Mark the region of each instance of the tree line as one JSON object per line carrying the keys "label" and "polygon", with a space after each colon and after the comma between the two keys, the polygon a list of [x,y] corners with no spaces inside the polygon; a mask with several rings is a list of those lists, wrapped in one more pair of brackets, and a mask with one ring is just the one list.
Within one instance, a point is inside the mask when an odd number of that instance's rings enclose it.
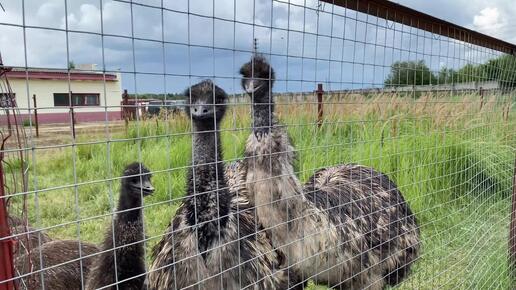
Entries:
{"label": "tree line", "polygon": [[468,64],[457,70],[451,68],[443,67],[437,72],[433,72],[426,64],[424,60],[412,61],[399,61],[392,64],[390,72],[384,82],[386,87],[414,85],[426,85],[449,84],[469,82],[476,82],[497,81],[501,82],[504,87],[516,87],[516,57],[509,55],[505,55],[500,57],[488,60],[486,63],[476,65],[472,64]]}

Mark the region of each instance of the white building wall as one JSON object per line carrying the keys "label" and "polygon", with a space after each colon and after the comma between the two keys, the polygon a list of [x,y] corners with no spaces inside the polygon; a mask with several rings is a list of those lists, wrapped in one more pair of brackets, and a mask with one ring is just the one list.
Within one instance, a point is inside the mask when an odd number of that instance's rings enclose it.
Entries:
{"label": "white building wall", "polygon": [[117,75],[117,81],[85,81],[51,80],[30,79],[28,82],[28,89],[29,99],[27,96],[27,81],[24,79],[9,79],[12,90],[15,94],[17,103],[21,113],[25,113],[29,108],[28,100],[30,100],[30,107],[33,108],[32,96],[36,94],[38,113],[64,113],[69,112],[69,107],[54,106],[54,93],[66,93],[70,90],[74,93],[91,93],[100,94],[100,106],[83,107],[77,108],[77,111],[84,112],[104,112],[107,105],[107,111],[121,111],[120,104],[122,97],[122,90],[119,73]]}

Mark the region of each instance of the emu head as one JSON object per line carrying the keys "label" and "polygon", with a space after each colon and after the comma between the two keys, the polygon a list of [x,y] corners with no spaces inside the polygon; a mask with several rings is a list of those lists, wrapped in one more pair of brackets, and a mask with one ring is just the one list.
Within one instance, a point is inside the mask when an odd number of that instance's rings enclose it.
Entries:
{"label": "emu head", "polygon": [[258,103],[267,103],[272,101],[269,93],[272,88],[275,79],[275,75],[274,71],[267,61],[263,56],[254,56],[251,60],[243,65],[240,70],[240,74],[242,75],[241,86],[248,95],[253,98],[253,102]]}
{"label": "emu head", "polygon": [[205,80],[192,86],[185,91],[184,94],[186,96],[188,105],[186,107],[186,112],[188,116],[191,116],[194,122],[217,122],[221,120],[225,114],[226,108],[225,104],[227,100],[227,95],[224,90],[217,86],[210,80]]}
{"label": "emu head", "polygon": [[123,173],[123,177],[121,182],[122,186],[126,193],[137,196],[139,197],[141,193],[145,196],[152,194],[155,190],[151,182],[151,178],[152,176],[150,172],[142,163],[135,162],[128,165],[125,169]]}

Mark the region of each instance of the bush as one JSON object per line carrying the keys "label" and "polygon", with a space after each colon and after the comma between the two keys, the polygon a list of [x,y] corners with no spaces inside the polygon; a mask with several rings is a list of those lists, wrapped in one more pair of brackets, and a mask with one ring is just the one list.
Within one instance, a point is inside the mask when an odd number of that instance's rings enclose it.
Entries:
{"label": "bush", "polygon": [[[31,119],[24,119],[22,123],[23,126],[25,127],[29,127],[31,124]],[[35,122],[33,119],[32,121],[32,126],[36,125],[35,124]]]}

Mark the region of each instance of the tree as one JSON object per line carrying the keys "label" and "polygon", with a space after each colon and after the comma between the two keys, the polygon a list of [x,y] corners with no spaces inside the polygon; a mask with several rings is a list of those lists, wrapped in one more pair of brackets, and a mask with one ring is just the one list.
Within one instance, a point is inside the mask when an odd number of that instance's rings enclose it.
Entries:
{"label": "tree", "polygon": [[418,85],[429,85],[437,83],[437,78],[431,71],[429,67],[425,63],[423,59],[418,61],[399,61],[392,64],[390,73],[384,83],[387,86],[395,86]]}
{"label": "tree", "polygon": [[482,64],[473,64],[469,63],[457,70],[445,67],[435,74],[432,73],[423,60],[415,61],[400,61],[392,64],[390,73],[385,81],[385,86],[427,85],[434,84],[447,84],[473,82],[498,81],[502,87],[516,88],[516,57],[511,55],[504,55],[490,60]]}
{"label": "tree", "polygon": [[480,65],[483,73],[484,78],[491,81],[495,80],[500,82],[502,86],[516,87],[516,57],[511,55],[505,55],[497,58],[490,59],[487,63]]}
{"label": "tree", "polygon": [[68,68],[69,70],[74,69],[76,68],[75,64],[73,60],[70,60],[68,64]]}
{"label": "tree", "polygon": [[459,69],[454,76],[453,81],[455,83],[463,83],[480,81],[484,81],[486,80],[483,76],[483,69],[479,66],[471,64],[466,64],[466,65]]}
{"label": "tree", "polygon": [[438,84],[451,84],[455,82],[456,82],[457,74],[457,72],[451,68],[443,67],[438,73],[437,78]]}

